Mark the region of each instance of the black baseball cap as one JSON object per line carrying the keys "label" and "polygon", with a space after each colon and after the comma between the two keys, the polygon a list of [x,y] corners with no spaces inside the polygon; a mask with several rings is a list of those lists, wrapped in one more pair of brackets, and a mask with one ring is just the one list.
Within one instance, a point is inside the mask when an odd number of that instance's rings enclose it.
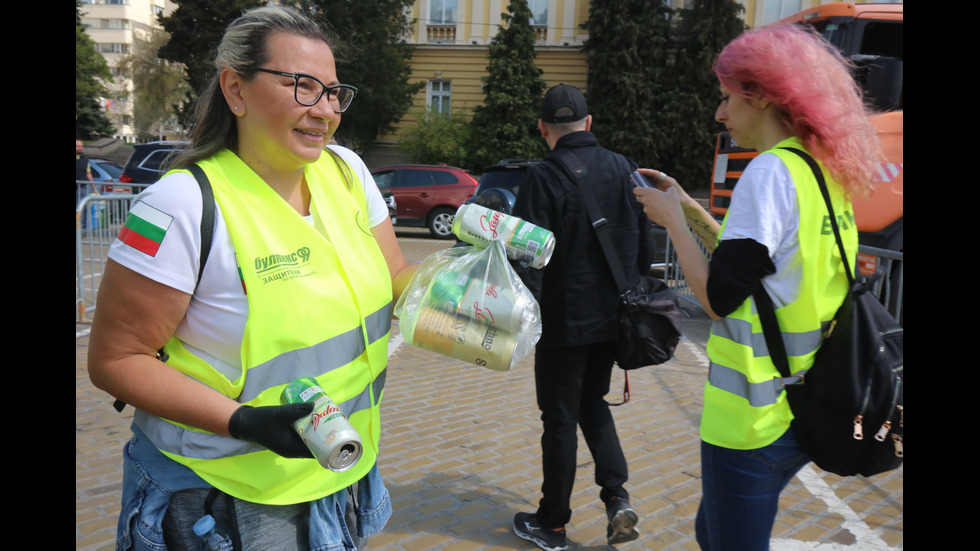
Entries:
{"label": "black baseball cap", "polygon": [[[550,89],[545,95],[542,105],[540,117],[546,123],[561,123],[577,121],[586,118],[588,111],[586,99],[580,90],[573,86],[565,84],[559,84]],[[556,116],[555,113],[562,108],[571,108],[572,114],[568,115]]]}

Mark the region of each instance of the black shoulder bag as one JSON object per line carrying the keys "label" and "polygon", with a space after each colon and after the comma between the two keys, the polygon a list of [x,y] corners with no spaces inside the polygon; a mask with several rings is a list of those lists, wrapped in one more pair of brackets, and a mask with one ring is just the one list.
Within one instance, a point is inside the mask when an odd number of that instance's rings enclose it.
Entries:
{"label": "black shoulder bag", "polygon": [[[202,275],[210,252],[214,230],[215,214],[215,202],[212,188],[209,179],[199,165],[194,164],[187,168],[195,178],[201,190],[203,204],[201,226],[201,246],[199,268],[197,282],[199,283]],[[117,399],[112,405],[118,412],[122,412],[127,403]],[[157,358],[166,361],[166,354],[162,348],[157,353]]]}
{"label": "black shoulder bag", "polygon": [[661,280],[646,274],[641,274],[639,283],[632,288],[628,285],[608,231],[607,221],[599,212],[588,172],[573,151],[566,149],[557,149],[553,153],[566,172],[579,187],[595,231],[620,293],[622,302],[616,363],[625,371],[663,363],[672,357],[681,335],[681,316],[675,293]]}
{"label": "black shoulder bag", "polygon": [[[813,364],[799,383],[786,386],[787,398],[794,417],[792,424],[802,448],[814,463],[823,470],[844,476],[860,475],[870,476],[897,468],[903,462],[903,329],[870,291],[872,281],[855,282],[847,257],[822,171],[808,154],[798,149],[784,148],[802,157],[813,171],[822,192],[850,285],[848,293],[825,333]],[[790,378],[788,360],[771,299],[762,287],[754,296],[770,356],[784,379]]]}

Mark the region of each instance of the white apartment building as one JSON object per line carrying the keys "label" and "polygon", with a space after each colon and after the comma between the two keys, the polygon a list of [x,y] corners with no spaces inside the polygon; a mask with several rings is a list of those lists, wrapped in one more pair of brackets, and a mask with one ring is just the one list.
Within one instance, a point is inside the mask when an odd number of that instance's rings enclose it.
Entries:
{"label": "white apartment building", "polygon": [[[82,22],[86,27],[86,32],[94,42],[97,50],[102,53],[115,79],[119,59],[130,53],[135,37],[154,28],[159,28],[157,16],[161,14],[168,15],[177,7],[171,0],[82,0],[80,9]],[[132,123],[133,106],[132,95],[132,82],[116,78],[117,82],[108,84],[109,96],[102,99],[102,103],[110,120],[116,128],[115,137],[129,144],[137,141]],[[178,128],[163,128],[161,134],[178,132]]]}

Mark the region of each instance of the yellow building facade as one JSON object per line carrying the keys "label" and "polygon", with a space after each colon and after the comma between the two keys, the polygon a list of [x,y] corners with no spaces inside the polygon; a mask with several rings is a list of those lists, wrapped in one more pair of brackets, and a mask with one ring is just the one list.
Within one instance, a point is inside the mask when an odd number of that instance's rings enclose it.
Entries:
{"label": "yellow building facade", "polygon": [[[414,47],[414,53],[409,63],[412,67],[411,82],[426,84],[414,99],[413,108],[400,121],[398,129],[412,125],[426,109],[470,115],[484,100],[481,80],[487,73],[489,44],[498,32],[502,23],[501,15],[507,11],[509,0],[416,0],[408,17],[414,22],[411,36],[406,38]],[[586,83],[585,55],[581,50],[588,33],[579,27],[588,19],[589,0],[527,0],[535,19],[531,22],[537,34],[536,61],[548,86],[563,82],[584,88]],[[392,134],[378,137],[380,142],[394,142],[397,138],[397,130]]]}
{"label": "yellow building facade", "polygon": [[[412,67],[411,82],[426,84],[414,99],[412,108],[398,123],[394,132],[377,137],[379,144],[395,144],[400,130],[412,126],[426,109],[469,116],[484,100],[481,80],[487,73],[489,45],[503,23],[501,15],[508,10],[509,0],[416,0],[407,16],[413,23],[410,36],[404,38],[414,46],[414,53],[408,64]],[[582,27],[589,17],[590,0],[528,0],[537,37],[535,62],[542,71],[547,88],[560,83],[570,84],[586,90],[587,64],[582,48],[589,35]],[[739,0],[745,9],[743,15],[748,27],[763,26],[804,9],[828,2],[821,0]],[[684,8],[685,0],[668,0],[672,9]]]}

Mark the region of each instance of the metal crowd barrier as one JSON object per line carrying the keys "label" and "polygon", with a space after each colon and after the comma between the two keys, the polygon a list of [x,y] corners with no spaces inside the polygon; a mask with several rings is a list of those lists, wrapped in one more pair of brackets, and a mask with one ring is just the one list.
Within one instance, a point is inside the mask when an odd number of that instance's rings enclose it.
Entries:
{"label": "metal crowd barrier", "polygon": [[[856,270],[859,282],[872,280],[872,291],[875,295],[903,327],[904,270],[903,253],[861,245],[859,247]],[[664,281],[674,290],[678,297],[698,308],[700,305],[685,279],[674,249],[668,236],[666,244],[665,263],[663,267]],[[710,259],[710,253],[702,246],[702,251]]]}
{"label": "metal crowd barrier", "polygon": [[135,195],[129,194],[112,193],[101,195],[88,195],[79,202],[76,209],[76,323],[86,323],[91,321],[89,315],[95,309],[95,300],[109,248],[125,221]]}

